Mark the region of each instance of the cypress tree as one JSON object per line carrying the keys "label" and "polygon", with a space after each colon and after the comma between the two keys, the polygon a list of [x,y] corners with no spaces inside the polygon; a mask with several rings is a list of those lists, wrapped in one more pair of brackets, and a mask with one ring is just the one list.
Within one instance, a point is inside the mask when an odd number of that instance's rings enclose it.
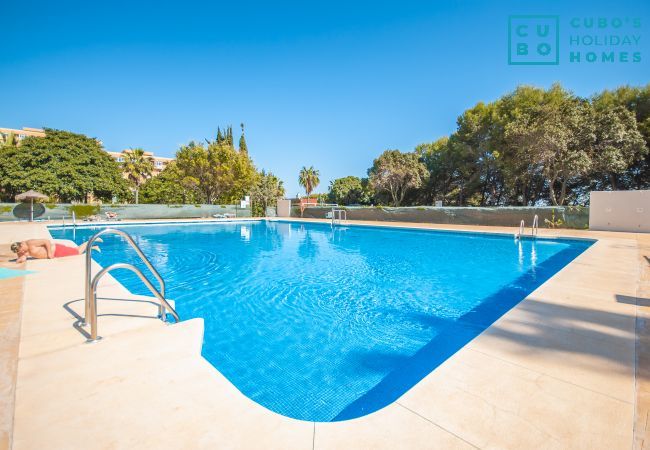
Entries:
{"label": "cypress tree", "polygon": [[239,152],[245,155],[248,155],[248,151],[247,144],[245,139],[244,130],[244,124],[242,123],[240,124],[242,132],[241,135],[239,142]]}
{"label": "cypress tree", "polygon": [[217,144],[219,144],[223,142],[224,141],[224,137],[220,129],[220,127],[218,127],[218,130],[216,140]]}
{"label": "cypress tree", "polygon": [[226,139],[228,147],[234,149],[234,142],[233,137],[232,126],[228,126],[227,131],[227,135]]}

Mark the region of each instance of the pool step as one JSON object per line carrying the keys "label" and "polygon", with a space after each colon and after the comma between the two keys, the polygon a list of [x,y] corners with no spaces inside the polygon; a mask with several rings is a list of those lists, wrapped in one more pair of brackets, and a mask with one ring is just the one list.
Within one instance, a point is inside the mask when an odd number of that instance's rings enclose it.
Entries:
{"label": "pool step", "polygon": [[[153,297],[132,294],[126,295],[111,295],[107,293],[98,298],[98,320],[99,334],[104,337],[112,335],[128,330],[136,329],[148,325],[153,322],[160,322],[158,315],[158,308],[159,302]],[[71,315],[81,318],[84,314],[84,302],[80,301],[70,305]],[[83,328],[89,332],[89,325]],[[174,301],[168,300],[173,307]]]}
{"label": "pool step", "polygon": [[127,359],[134,358],[139,360],[153,358],[175,358],[200,355],[202,347],[204,328],[203,319],[198,318],[176,323],[164,323],[158,320],[152,321],[144,326],[105,336],[97,343],[83,344],[84,349],[89,348],[87,352],[95,357],[96,353],[103,354],[118,355]]}
{"label": "pool step", "polygon": [[[34,271],[26,281],[25,293],[30,299],[23,304],[27,311],[36,311],[29,321],[22,322],[21,334],[24,338],[20,348],[20,357],[29,357],[73,347],[84,344],[86,337],[82,332],[87,332],[89,327],[79,328],[78,323],[84,316],[83,281],[52,284],[51,279],[64,280],[71,279],[71,274],[82,274],[84,269],[82,257],[70,257],[50,260],[34,260],[28,262],[28,269]],[[120,284],[107,276],[99,289],[98,314],[99,335],[107,337],[126,331],[150,326],[154,323],[165,326],[157,317],[157,301],[152,303],[152,297],[131,294]],[[113,298],[119,300],[105,300],[101,298]],[[31,299],[43,299],[42,303]]]}

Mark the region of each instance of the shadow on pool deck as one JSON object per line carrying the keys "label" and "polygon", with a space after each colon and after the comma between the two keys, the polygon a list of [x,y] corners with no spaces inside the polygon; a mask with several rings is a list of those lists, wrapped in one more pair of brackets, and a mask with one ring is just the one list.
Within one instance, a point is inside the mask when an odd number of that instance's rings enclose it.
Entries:
{"label": "shadow on pool deck", "polygon": [[[456,320],[447,320],[421,314],[411,315],[406,320],[419,320],[422,324],[441,329],[437,336],[411,357],[405,357],[397,352],[394,356],[399,365],[368,392],[344,408],[332,421],[338,421],[351,419],[372,413],[394,402],[450,357],[484,331],[508,311],[518,304],[534,290],[546,281],[577,256],[575,250],[567,249],[555,255],[537,267],[534,272],[530,271],[520,277],[510,285],[490,296],[474,309]],[[607,349],[628,345],[634,340],[634,336],[625,337],[623,333],[629,329],[629,321],[632,317],[625,314],[607,312],[586,308],[579,308],[556,304],[536,302],[532,299],[519,307],[522,311],[536,320],[526,323],[526,332],[516,332],[496,327],[491,330],[495,337],[522,343],[528,348],[537,348],[554,351],[553,343],[538,337],[555,335],[555,330],[566,326],[566,322],[570,320],[572,330],[590,340],[595,339],[607,344]],[[604,350],[602,346],[593,345],[588,349],[596,357],[609,359],[624,369],[628,364],[620,352]],[[375,358],[390,361],[390,355],[384,353],[370,352],[357,356],[365,361]],[[601,324],[617,330],[618,334],[610,334],[592,326]],[[557,351],[573,351],[570,347],[557,344]],[[617,296],[620,302],[623,296]]]}
{"label": "shadow on pool deck", "polygon": [[623,295],[616,295],[617,302],[632,305],[636,305],[644,307],[650,306],[650,299]]}

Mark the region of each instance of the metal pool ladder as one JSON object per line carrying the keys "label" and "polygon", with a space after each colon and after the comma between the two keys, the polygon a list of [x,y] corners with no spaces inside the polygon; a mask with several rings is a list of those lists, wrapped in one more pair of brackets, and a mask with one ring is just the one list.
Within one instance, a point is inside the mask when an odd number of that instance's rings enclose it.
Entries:
{"label": "metal pool ladder", "polygon": [[[159,301],[159,317],[164,323],[166,320],[166,309],[172,315],[176,323],[180,321],[178,314],[165,298],[165,283],[162,277],[129,234],[121,230],[111,228],[107,228],[93,235],[88,241],[85,262],[86,269],[85,278],[85,308],[84,317],[81,325],[85,326],[89,320],[91,327],[89,342],[95,342],[102,338],[98,336],[97,327],[97,288],[100,280],[103,276],[112,271],[118,269],[126,269],[131,271],[137,275],[149,290]],[[140,258],[157,280],[160,286],[160,290],[157,289],[143,272],[133,265],[126,263],[116,263],[102,269],[92,278],[92,247],[95,242],[101,235],[112,234],[119,235],[126,239],[127,243],[134,249]]]}
{"label": "metal pool ladder", "polygon": [[[538,234],[538,226],[539,218],[537,214],[534,216],[533,223],[531,229],[531,236],[532,238],[536,238]],[[514,235],[515,239],[516,240],[520,240],[523,235],[524,235],[525,231],[525,221],[522,219],[520,223],[518,232]]]}
{"label": "metal pool ladder", "polygon": [[347,211],[344,209],[335,209],[333,206],[331,214],[331,225],[333,228],[336,224],[337,219],[338,221],[338,225],[342,224],[343,221],[347,221]]}

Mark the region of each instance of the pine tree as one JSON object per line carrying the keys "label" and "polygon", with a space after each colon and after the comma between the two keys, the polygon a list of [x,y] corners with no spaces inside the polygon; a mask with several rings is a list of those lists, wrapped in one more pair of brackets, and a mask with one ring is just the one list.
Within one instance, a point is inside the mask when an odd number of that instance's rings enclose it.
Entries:
{"label": "pine tree", "polygon": [[244,130],[244,124],[242,123],[240,124],[242,132],[239,142],[239,149],[240,153],[247,156],[248,155],[248,151],[247,144],[245,139]]}

